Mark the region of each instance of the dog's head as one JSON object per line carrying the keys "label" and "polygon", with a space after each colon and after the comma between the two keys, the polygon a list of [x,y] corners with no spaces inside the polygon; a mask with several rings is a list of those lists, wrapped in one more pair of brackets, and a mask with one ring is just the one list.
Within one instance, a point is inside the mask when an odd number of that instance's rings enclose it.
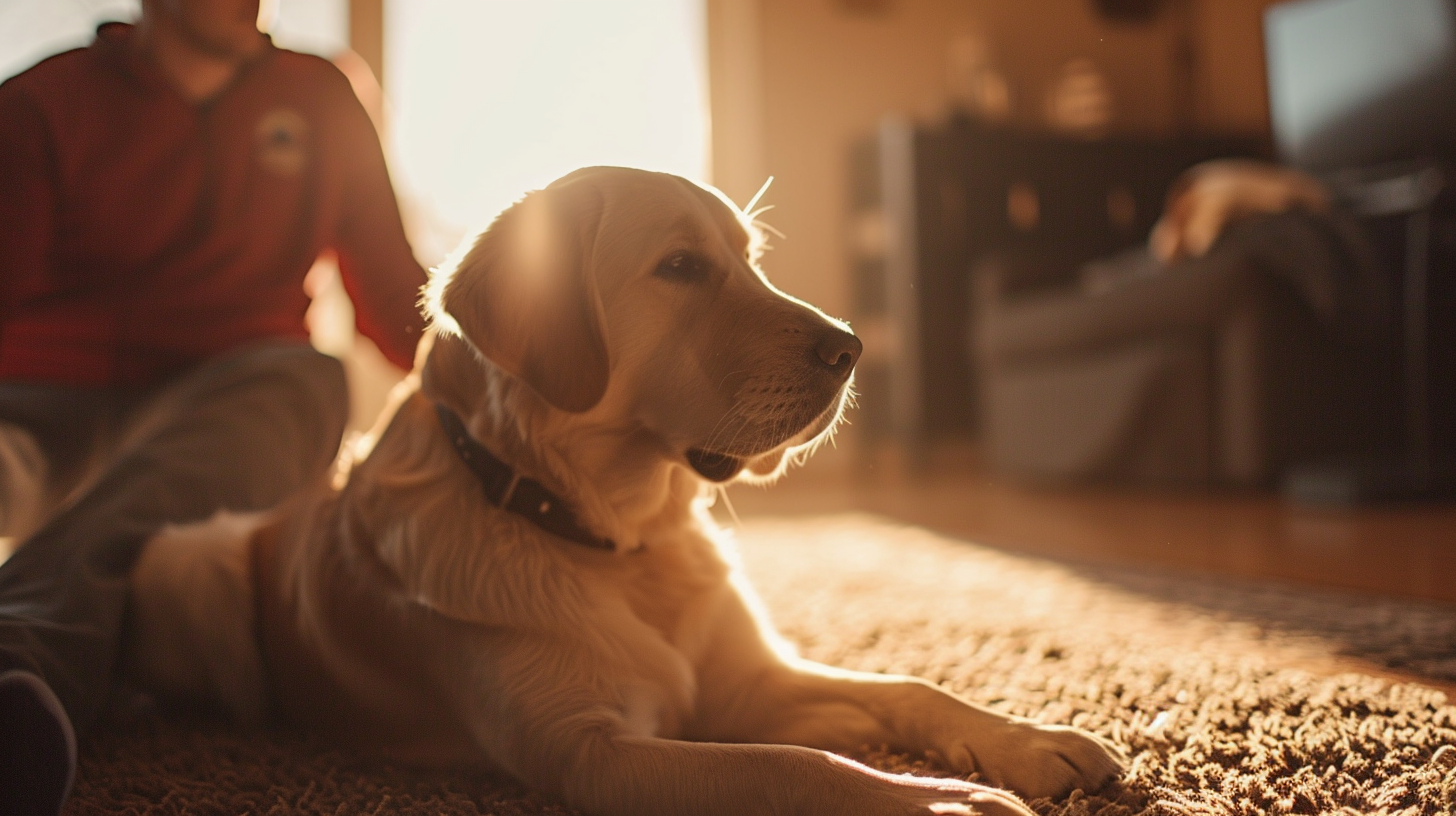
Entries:
{"label": "dog's head", "polygon": [[663,455],[714,481],[778,475],[792,451],[814,444],[832,430],[849,395],[851,376],[862,346],[845,324],[772,287],[756,263],[762,239],[749,218],[718,192],[675,176],[625,168],[595,167],[576,171],[516,203],[432,279],[426,303],[439,332],[458,333],[494,366],[528,385],[550,409],[646,435]]}

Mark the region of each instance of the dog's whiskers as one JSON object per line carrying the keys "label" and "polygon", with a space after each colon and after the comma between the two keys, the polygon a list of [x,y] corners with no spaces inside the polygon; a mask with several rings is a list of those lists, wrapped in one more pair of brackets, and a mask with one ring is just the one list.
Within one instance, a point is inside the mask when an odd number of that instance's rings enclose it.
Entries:
{"label": "dog's whiskers", "polygon": [[715,484],[714,488],[733,522],[734,528],[742,528],[742,523],[729,496],[725,485],[721,484]]}
{"label": "dog's whiskers", "polygon": [[718,452],[722,450],[718,445],[720,435],[726,431],[726,427],[732,422],[738,419],[745,406],[741,400],[736,400],[716,423],[704,442],[704,448],[711,451]]}

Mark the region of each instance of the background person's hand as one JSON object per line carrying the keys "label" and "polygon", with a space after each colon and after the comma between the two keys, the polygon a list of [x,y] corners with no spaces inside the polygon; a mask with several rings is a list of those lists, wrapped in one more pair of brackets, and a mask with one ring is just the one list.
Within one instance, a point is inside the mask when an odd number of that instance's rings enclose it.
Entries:
{"label": "background person's hand", "polygon": [[1228,225],[1249,215],[1278,213],[1297,208],[1320,212],[1327,210],[1330,202],[1330,192],[1320,181],[1304,173],[1269,163],[1248,160],[1226,159],[1202,163],[1186,171],[1170,188],[1163,216],[1154,226],[1149,237],[1149,249],[1164,265],[1204,255],[1218,239]]}

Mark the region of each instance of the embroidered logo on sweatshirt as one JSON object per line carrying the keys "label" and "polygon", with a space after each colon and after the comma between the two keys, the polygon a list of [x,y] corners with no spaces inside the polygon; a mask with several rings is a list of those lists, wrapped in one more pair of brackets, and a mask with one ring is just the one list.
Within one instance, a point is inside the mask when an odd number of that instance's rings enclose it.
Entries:
{"label": "embroidered logo on sweatshirt", "polygon": [[256,156],[260,165],[275,176],[296,176],[307,164],[309,124],[297,111],[287,108],[278,108],[264,115],[256,126],[254,135]]}

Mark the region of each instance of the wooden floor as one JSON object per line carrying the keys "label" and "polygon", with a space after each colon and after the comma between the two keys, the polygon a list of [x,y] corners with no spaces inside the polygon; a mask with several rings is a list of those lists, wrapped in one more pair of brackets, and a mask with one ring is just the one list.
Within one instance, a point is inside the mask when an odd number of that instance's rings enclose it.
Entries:
{"label": "wooden floor", "polygon": [[1418,505],[1352,509],[1300,506],[1269,494],[1188,491],[1164,492],[1102,488],[1054,489],[1027,487],[983,473],[971,463],[938,466],[913,476],[900,469],[847,464],[843,456],[836,467],[818,468],[813,464],[769,489],[735,485],[728,493],[739,516],[857,511],[879,514],[1006,550],[1087,562],[1155,566],[1194,573],[1285,582],[1456,604],[1456,504]]}

